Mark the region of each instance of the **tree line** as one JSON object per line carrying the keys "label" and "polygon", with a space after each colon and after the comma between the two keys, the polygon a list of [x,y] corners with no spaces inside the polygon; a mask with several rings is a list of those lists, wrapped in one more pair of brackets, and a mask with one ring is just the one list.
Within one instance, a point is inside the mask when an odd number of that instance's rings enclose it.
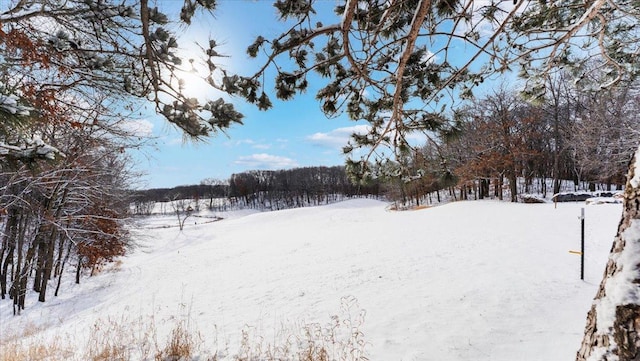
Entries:
{"label": "tree line", "polygon": [[124,138],[104,137],[106,125],[87,128],[70,128],[50,126],[41,126],[38,130],[49,144],[66,149],[65,156],[52,161],[26,162],[8,157],[0,159],[0,222],[2,232],[0,236],[0,295],[3,300],[8,297],[13,303],[16,315],[25,307],[26,294],[31,291],[38,293],[38,300],[44,302],[50,294],[58,296],[64,275],[69,267],[75,267],[75,282],[79,283],[84,270],[91,275],[106,262],[124,254],[130,243],[125,221],[128,216],[129,200],[125,187],[135,175],[129,171],[129,159],[121,149],[127,145]]}
{"label": "tree line", "polygon": [[202,203],[211,210],[221,211],[230,209],[247,208],[266,210],[276,210],[333,203],[334,202],[357,196],[380,197],[382,190],[379,182],[364,184],[353,183],[349,178],[344,166],[319,167],[306,167],[283,170],[255,170],[232,174],[228,180],[206,179],[197,185],[187,185],[170,188],[161,188],[136,191],[132,193],[135,214],[150,214],[154,205],[158,202],[167,202],[182,199],[191,199],[194,205]]}
{"label": "tree line", "polygon": [[[544,197],[565,190],[604,190],[621,189],[625,182],[629,159],[637,145],[640,132],[640,109],[638,105],[639,92],[633,87],[618,89],[603,89],[596,92],[577,91],[564,76],[547,79],[547,96],[536,102],[527,101],[518,90],[501,87],[476,98],[456,112],[457,134],[447,139],[433,139],[409,154],[402,165],[397,164],[393,169],[404,168],[408,173],[394,175],[400,190],[399,194],[408,201],[418,203],[431,193],[444,189],[454,199],[480,199],[487,198],[508,199],[516,203],[520,194],[539,193]],[[383,167],[380,173],[394,180]]]}

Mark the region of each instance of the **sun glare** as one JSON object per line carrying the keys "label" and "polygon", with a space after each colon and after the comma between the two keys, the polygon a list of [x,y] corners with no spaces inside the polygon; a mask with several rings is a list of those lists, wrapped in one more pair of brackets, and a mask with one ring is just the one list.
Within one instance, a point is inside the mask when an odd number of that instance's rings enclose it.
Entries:
{"label": "sun glare", "polygon": [[178,71],[175,75],[177,76],[180,90],[183,94],[189,97],[194,97],[199,99],[208,97],[214,93],[215,89],[203,79],[205,76],[203,71],[199,71],[195,66],[188,66],[192,69],[189,71]]}

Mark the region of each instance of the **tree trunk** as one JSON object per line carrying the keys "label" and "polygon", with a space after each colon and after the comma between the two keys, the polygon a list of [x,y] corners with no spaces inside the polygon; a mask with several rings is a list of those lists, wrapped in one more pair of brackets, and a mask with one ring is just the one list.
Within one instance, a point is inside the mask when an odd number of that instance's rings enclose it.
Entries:
{"label": "tree trunk", "polygon": [[0,274],[0,293],[1,299],[5,299],[7,291],[7,283],[8,267],[10,263],[13,264],[14,260],[14,256],[15,246],[13,246],[8,249],[7,255],[1,265]]}
{"label": "tree trunk", "polygon": [[58,241],[57,254],[56,259],[54,265],[54,270],[53,277],[56,278],[60,273],[63,267],[62,265],[65,242],[65,237],[61,236]]}
{"label": "tree trunk", "polygon": [[478,200],[478,185],[474,180],[473,187],[474,200]]}
{"label": "tree trunk", "polygon": [[76,284],[80,284],[80,280],[82,265],[82,256],[78,255],[78,258],[76,270],[75,282]]}
{"label": "tree trunk", "polygon": [[5,230],[2,243],[2,252],[0,252],[0,294],[2,299],[4,299],[7,292],[7,285],[8,265],[14,262],[14,253],[19,224],[19,214],[16,208],[11,207],[7,213],[7,219],[5,223]]}
{"label": "tree trunk", "polygon": [[57,284],[54,295],[55,296],[57,297],[60,288],[62,275],[63,275],[64,269],[65,266],[70,257],[72,247],[73,243],[69,241],[68,246],[67,253],[60,266],[60,271],[58,274],[58,279]]}
{"label": "tree trunk", "polygon": [[613,360],[626,361],[640,360],[640,286],[640,222],[640,149],[637,150],[630,164],[627,182],[624,193],[624,202],[622,218],[610,254],[604,275],[590,311],[587,316],[587,323],[582,344],[576,358],[577,361],[609,361]]}
{"label": "tree trunk", "polygon": [[489,179],[485,178],[482,178],[480,181],[480,185],[479,194],[480,194],[479,198],[482,199],[486,198],[490,196],[489,193],[490,184]]}
{"label": "tree trunk", "polygon": [[37,251],[36,260],[35,275],[33,285],[33,290],[36,292],[40,292],[42,281],[42,277],[44,269],[44,265],[46,257],[47,243],[46,237],[45,232],[46,234],[48,228],[48,224],[42,223],[39,228],[37,233],[35,237],[35,242]]}
{"label": "tree trunk", "polygon": [[508,177],[509,186],[510,190],[511,202],[517,202],[517,193],[518,195],[517,186],[517,177],[514,171],[509,171]]}
{"label": "tree trunk", "polygon": [[33,268],[34,259],[36,254],[36,245],[34,241],[29,247],[26,253],[24,261],[22,267],[21,272],[16,273],[17,282],[13,282],[16,286],[16,299],[14,299],[14,304],[18,306],[18,310],[24,310],[27,291],[27,285],[30,274]]}
{"label": "tree trunk", "polygon": [[42,275],[39,298],[39,302],[46,302],[46,295],[47,287],[48,283],[51,278],[53,268],[54,264],[55,244],[56,244],[57,232],[55,228],[53,228],[49,236],[49,241],[45,256],[44,269]]}

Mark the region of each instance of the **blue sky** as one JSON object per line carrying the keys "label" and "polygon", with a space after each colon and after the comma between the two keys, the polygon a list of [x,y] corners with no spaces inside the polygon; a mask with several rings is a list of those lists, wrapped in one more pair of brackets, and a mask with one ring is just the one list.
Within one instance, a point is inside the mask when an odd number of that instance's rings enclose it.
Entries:
{"label": "blue sky", "polygon": [[[243,125],[235,125],[224,134],[211,138],[205,143],[183,142],[182,134],[155,114],[150,113],[143,121],[144,126],[157,138],[154,146],[134,155],[137,162],[137,169],[147,174],[140,187],[146,188],[169,187],[186,184],[197,184],[205,178],[227,179],[231,174],[254,169],[283,169],[308,166],[328,166],[345,164],[341,150],[355,128],[364,126],[348,120],[346,116],[335,119],[327,119],[321,111],[319,103],[314,99],[315,90],[322,85],[312,83],[308,92],[288,102],[277,101],[272,95],[274,106],[270,111],[258,111],[254,105],[246,104],[239,98],[229,98],[244,115]],[[222,50],[231,57],[225,65],[227,69],[247,75],[261,63],[248,58],[244,50],[258,36],[275,37],[283,25],[277,21],[276,12],[270,1],[221,1],[214,19],[200,15],[185,32],[180,47],[190,47],[196,39],[207,44],[210,36],[222,45]],[[213,100],[221,96],[192,81],[187,89],[199,94],[208,91]],[[327,10],[331,10],[335,1],[327,1]],[[336,22],[340,20],[336,15],[329,21]],[[182,3],[164,1],[172,5]]]}

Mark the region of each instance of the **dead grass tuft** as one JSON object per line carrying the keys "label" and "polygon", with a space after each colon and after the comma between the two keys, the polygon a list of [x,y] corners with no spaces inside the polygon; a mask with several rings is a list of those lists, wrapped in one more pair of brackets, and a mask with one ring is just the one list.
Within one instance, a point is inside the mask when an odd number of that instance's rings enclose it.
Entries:
{"label": "dead grass tuft", "polygon": [[136,340],[131,330],[135,328],[130,325],[125,319],[116,320],[110,319],[105,320],[98,320],[93,326],[88,340],[83,359],[95,361],[120,360],[131,360],[134,352],[133,345],[135,345]]}
{"label": "dead grass tuft", "polygon": [[158,351],[155,357],[155,361],[167,361],[190,360],[195,355],[201,344],[202,340],[198,332],[190,332],[184,322],[180,322],[174,327],[164,348]]}
{"label": "dead grass tuft", "polygon": [[63,347],[61,343],[56,339],[47,343],[33,344],[15,340],[8,342],[2,344],[2,350],[0,353],[0,361],[23,361],[28,360],[32,361],[49,360],[66,360],[73,355],[73,351],[68,347]]}

